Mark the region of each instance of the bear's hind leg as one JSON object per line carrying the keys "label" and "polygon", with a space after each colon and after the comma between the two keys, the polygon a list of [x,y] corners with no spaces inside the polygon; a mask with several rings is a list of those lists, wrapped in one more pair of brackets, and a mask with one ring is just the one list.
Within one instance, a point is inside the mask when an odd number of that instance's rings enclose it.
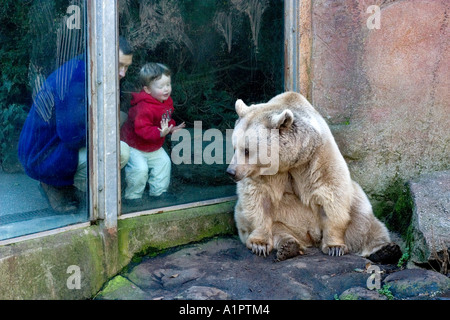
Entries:
{"label": "bear's hind leg", "polygon": [[272,231],[274,236],[274,246],[277,250],[276,261],[281,261],[303,254],[307,246],[305,244],[301,244],[293,235],[293,232],[283,224],[278,222],[274,222]]}
{"label": "bear's hind leg", "polygon": [[387,264],[397,264],[402,255],[402,252],[398,244],[393,243],[389,243],[367,257],[370,260],[376,263]]}
{"label": "bear's hind leg", "polygon": [[283,261],[290,258],[294,257],[298,255],[303,255],[304,251],[301,247],[297,240],[293,238],[289,239],[284,239],[284,241],[280,242],[280,245],[279,245],[277,250],[276,261]]}

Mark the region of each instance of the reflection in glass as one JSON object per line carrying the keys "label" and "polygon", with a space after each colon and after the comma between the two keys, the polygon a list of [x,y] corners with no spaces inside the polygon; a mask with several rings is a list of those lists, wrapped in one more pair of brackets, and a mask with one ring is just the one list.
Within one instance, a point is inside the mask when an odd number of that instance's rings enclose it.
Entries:
{"label": "reflection in glass", "polygon": [[42,0],[33,1],[6,1],[2,6],[0,16],[2,28],[1,39],[1,47],[2,75],[2,83],[0,93],[2,119],[11,132],[11,136],[3,129],[0,157],[1,164],[0,195],[0,240],[55,228],[88,220],[86,194],[87,188],[86,71],[84,1]]}
{"label": "reflection in glass", "polygon": [[[174,110],[171,116],[177,124],[186,123],[185,128],[167,136],[163,147],[171,161],[171,172],[169,190],[160,197],[150,196],[151,187],[148,183],[140,201],[133,203],[123,201],[122,212],[126,213],[235,195],[235,184],[225,173],[233,152],[230,138],[237,116],[233,107],[237,99],[242,99],[248,104],[266,101],[284,90],[283,81],[283,60],[284,2],[279,0],[232,0],[228,1],[202,0],[158,0],[154,1],[120,0],[119,4],[120,34],[125,36],[134,48],[133,64],[121,85],[121,111],[128,114],[133,112],[133,97],[142,91],[139,75],[141,69],[148,61],[166,64],[171,70],[172,97]],[[122,172],[122,200],[127,186],[126,167]]]}

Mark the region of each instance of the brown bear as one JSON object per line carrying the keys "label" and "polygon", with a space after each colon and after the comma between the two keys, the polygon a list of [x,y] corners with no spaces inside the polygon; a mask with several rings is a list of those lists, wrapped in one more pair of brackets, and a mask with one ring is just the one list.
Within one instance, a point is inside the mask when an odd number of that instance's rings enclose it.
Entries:
{"label": "brown bear", "polygon": [[276,96],[266,103],[246,106],[242,100],[236,101],[236,111],[239,117],[232,135],[232,140],[235,151],[227,172],[237,183],[238,200],[235,210],[235,218],[240,238],[252,251],[260,255],[268,255],[272,249],[276,247],[278,260],[283,260],[301,253],[309,246],[320,246],[322,251],[331,255],[339,256],[349,252],[366,257],[382,257],[386,253],[388,259],[397,259],[401,253],[398,246],[391,243],[387,228],[373,215],[371,204],[361,187],[351,179],[347,164],[342,156],[326,122],[302,95],[292,92],[287,92]]}

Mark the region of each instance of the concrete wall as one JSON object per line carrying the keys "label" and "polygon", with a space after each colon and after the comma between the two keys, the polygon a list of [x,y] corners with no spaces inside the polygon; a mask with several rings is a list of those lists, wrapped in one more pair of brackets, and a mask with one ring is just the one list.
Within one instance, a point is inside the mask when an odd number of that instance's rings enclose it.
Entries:
{"label": "concrete wall", "polygon": [[[0,299],[88,299],[100,290],[103,284],[128,264],[135,255],[144,254],[222,234],[235,234],[235,227],[233,213],[235,202],[226,202],[220,204],[118,220],[118,229],[106,230],[101,224],[7,245],[0,246]],[[69,270],[70,265],[78,267],[80,272],[80,288],[69,289],[66,283],[77,284],[71,277],[76,272]]]}
{"label": "concrete wall", "polygon": [[[450,2],[446,0],[410,0],[406,1],[358,0],[310,0],[302,2],[300,34],[301,34],[302,92],[328,121],[341,151],[349,164],[352,176],[371,197],[380,194],[396,178],[407,180],[422,173],[450,168],[450,85],[449,68],[450,64],[449,25]],[[372,13],[365,12],[370,5],[378,5],[380,9],[380,29],[369,29],[366,24]]]}

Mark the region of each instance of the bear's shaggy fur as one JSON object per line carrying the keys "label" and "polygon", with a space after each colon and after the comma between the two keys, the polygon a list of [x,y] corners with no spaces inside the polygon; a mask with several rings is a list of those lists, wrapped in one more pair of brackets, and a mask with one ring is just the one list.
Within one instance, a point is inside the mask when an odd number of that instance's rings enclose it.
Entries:
{"label": "bear's shaggy fur", "polygon": [[[400,252],[398,246],[390,243],[390,237],[387,229],[373,214],[371,204],[361,187],[351,179],[347,165],[341,154],[328,126],[324,120],[302,95],[292,92],[278,95],[266,103],[248,106],[241,100],[236,101],[236,111],[239,116],[232,137],[235,152],[227,171],[237,183],[238,200],[235,210],[235,218],[241,241],[256,254],[267,256],[274,247],[277,251],[277,259],[282,260],[300,254],[309,246],[319,246],[324,253],[339,256],[349,252],[367,257],[381,249],[386,251],[396,259]],[[257,153],[264,149],[276,164],[277,171],[268,173],[268,163],[259,161]],[[275,129],[278,135],[271,135],[266,132]],[[249,140],[257,143],[257,148],[250,146]],[[278,148],[272,148],[276,144]]]}

